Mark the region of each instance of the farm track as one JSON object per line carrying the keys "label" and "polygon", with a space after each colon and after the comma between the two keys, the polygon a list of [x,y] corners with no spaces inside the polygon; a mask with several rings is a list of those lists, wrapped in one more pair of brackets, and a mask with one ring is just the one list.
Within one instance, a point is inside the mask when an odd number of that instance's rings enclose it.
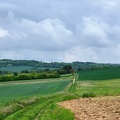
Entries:
{"label": "farm track", "polygon": [[60,95],[57,96],[54,96],[47,99],[46,97],[46,99],[42,99],[35,103],[31,105],[27,106],[27,107],[17,111],[17,112],[14,113],[6,117],[4,120],[35,120],[33,119],[37,120],[41,118],[40,117],[44,112],[44,111],[48,105],[49,106],[52,102],[53,104],[56,100],[57,102],[60,97]]}
{"label": "farm track", "polygon": [[39,111],[39,112],[35,119],[33,120],[40,120],[42,115],[44,114],[45,110],[47,110],[48,107],[52,104],[58,102],[56,101],[60,101],[61,96],[57,96],[59,97],[54,97],[53,99],[49,100],[49,104],[48,104],[44,107],[45,108],[41,110],[43,111]]}

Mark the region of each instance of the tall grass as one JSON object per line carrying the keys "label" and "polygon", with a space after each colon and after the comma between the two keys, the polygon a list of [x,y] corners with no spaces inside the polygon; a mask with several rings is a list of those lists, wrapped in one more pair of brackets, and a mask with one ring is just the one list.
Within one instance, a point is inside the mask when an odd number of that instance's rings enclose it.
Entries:
{"label": "tall grass", "polygon": [[[2,108],[0,111],[0,120],[19,120],[31,120],[35,119],[44,120],[50,119],[48,120],[57,120],[55,119],[62,120],[73,120],[73,115],[70,111],[63,108],[60,108],[56,103],[61,101],[70,99],[77,98],[77,96],[70,94],[54,94],[56,95],[52,95],[43,97],[39,97],[39,95],[36,99],[32,98],[29,98],[25,100],[21,100],[13,102],[11,105],[7,105],[7,106]],[[9,110],[5,110],[7,111],[5,113],[3,109],[7,109],[5,108],[9,107]],[[30,102],[31,101],[33,102]],[[11,106],[13,107],[10,107]]]}
{"label": "tall grass", "polygon": [[77,83],[77,82],[73,84],[72,84],[70,88],[69,89],[70,94],[71,93],[76,91]]}
{"label": "tall grass", "polygon": [[72,112],[69,110],[63,109],[65,108],[59,107],[59,106],[55,104],[51,104],[45,111],[43,115],[39,116],[41,117],[37,119],[40,120],[74,120],[74,116]]}

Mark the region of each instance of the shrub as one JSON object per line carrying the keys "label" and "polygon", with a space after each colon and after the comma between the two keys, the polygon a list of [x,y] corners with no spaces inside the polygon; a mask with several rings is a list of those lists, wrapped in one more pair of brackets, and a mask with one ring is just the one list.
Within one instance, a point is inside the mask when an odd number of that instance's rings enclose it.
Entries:
{"label": "shrub", "polygon": [[95,97],[95,94],[93,93],[84,93],[82,96],[82,98],[86,98]]}
{"label": "shrub", "polygon": [[26,74],[22,74],[18,76],[18,79],[21,80],[29,80],[30,79],[28,75]]}

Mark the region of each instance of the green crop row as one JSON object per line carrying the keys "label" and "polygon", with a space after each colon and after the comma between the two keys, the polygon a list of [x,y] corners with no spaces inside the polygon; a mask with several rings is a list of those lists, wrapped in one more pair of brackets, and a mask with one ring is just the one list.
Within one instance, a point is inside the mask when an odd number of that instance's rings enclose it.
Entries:
{"label": "green crop row", "polygon": [[30,66],[9,66],[5,67],[0,67],[0,70],[3,71],[16,72],[21,72],[23,70],[30,70],[34,67]]}
{"label": "green crop row", "polygon": [[92,70],[83,71],[79,72],[79,76],[78,80],[100,80],[115,79],[120,78],[120,68],[109,68],[111,69],[106,69]]}
{"label": "green crop row", "polygon": [[22,84],[17,83],[13,84],[15,83],[11,84],[6,84],[0,85],[0,102],[3,102],[8,101],[13,99],[17,99],[17,98],[30,96],[39,95],[47,95],[57,92],[62,91],[70,82],[70,80],[60,81],[56,80],[58,81],[44,82],[30,83],[30,81],[28,82],[22,82]]}

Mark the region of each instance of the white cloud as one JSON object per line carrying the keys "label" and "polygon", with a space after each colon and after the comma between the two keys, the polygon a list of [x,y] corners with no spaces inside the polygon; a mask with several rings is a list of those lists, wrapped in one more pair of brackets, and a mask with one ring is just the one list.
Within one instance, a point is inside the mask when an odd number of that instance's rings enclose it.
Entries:
{"label": "white cloud", "polygon": [[[3,49],[8,51],[9,50],[26,49],[26,48],[31,50],[31,49],[35,50],[48,51],[52,51],[56,50],[57,51],[62,50],[69,49],[69,46],[72,46],[74,41],[73,40],[73,32],[66,28],[64,22],[56,18],[57,19],[47,19],[37,22],[30,20],[26,19],[18,20],[14,18],[14,14],[13,12],[9,12],[8,15],[8,17],[10,20],[8,24],[9,35],[5,40],[0,42],[0,49],[3,50]],[[6,35],[7,35],[7,31],[4,31],[4,35],[2,31],[1,32],[1,36]],[[10,41],[10,45],[7,44],[5,43],[9,41]]]}
{"label": "white cloud", "polygon": [[120,47],[120,14],[119,15],[120,8],[120,0],[77,0],[73,2],[72,0],[67,0],[63,1],[55,0],[47,1],[49,0],[36,1],[30,0],[32,1],[25,0],[27,1],[19,0],[21,1],[9,0],[11,1],[6,0],[2,0],[0,4],[0,12],[1,10],[0,19],[0,50],[1,58],[24,59],[33,59],[49,61],[73,61],[77,60],[82,61],[107,62],[120,62],[120,53],[119,55]]}
{"label": "white cloud", "polygon": [[77,46],[75,47],[70,50],[65,52],[64,56],[64,60],[67,62],[78,61],[83,61],[87,62],[90,61],[97,62],[101,62],[102,59],[100,58],[100,54],[98,54],[98,50],[93,48],[85,47]]}
{"label": "white cloud", "polygon": [[[119,49],[120,41],[119,42],[120,34],[120,26],[111,26],[108,24],[101,21],[97,18],[92,16],[93,17],[83,17],[83,20],[81,24],[77,25],[77,46],[74,47],[70,50],[66,52],[65,57],[65,61],[73,61],[77,60],[84,61],[104,62],[107,63],[108,62],[116,63],[120,63],[119,60],[120,60],[120,56],[119,52],[120,48]],[[115,58],[117,59],[114,59]]]}
{"label": "white cloud", "polygon": [[110,28],[109,25],[108,25],[104,23],[102,23],[93,19],[92,17],[83,17],[83,22],[80,26],[79,24],[77,28],[78,32],[78,35],[81,43],[88,46],[95,47],[105,47],[110,45],[111,43],[111,41],[109,39],[109,32]]}
{"label": "white cloud", "polygon": [[0,29],[0,38],[4,38],[8,35],[9,35],[7,30]]}

